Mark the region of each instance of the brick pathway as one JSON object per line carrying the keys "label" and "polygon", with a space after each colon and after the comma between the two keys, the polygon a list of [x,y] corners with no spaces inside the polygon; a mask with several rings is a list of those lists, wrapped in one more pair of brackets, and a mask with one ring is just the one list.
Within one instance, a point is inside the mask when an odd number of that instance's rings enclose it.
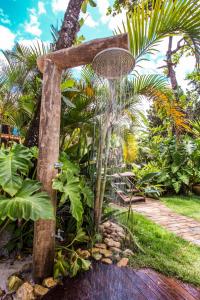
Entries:
{"label": "brick pathway", "polygon": [[200,246],[200,222],[196,221],[192,218],[177,214],[167,207],[161,202],[157,200],[150,199],[146,199],[146,202],[136,204],[132,205],[133,210],[144,215],[156,223],[164,227],[168,230],[172,232],[186,240],[191,242],[199,246]]}

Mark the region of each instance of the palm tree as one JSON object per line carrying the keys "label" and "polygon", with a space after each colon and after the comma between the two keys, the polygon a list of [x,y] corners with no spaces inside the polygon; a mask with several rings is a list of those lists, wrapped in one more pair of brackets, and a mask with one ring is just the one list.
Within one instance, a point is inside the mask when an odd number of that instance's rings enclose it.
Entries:
{"label": "palm tree", "polygon": [[25,144],[31,147],[30,138],[34,140],[34,130],[30,133],[26,131],[29,129],[34,113],[35,107],[37,107],[41,94],[41,81],[42,76],[37,67],[37,58],[45,54],[49,51],[49,48],[42,43],[37,42],[29,46],[26,46],[22,44],[16,44],[13,50],[2,51],[5,57],[7,62],[3,67],[0,80],[1,102],[1,107],[4,103],[10,109],[8,123],[18,128],[23,136],[25,137]]}

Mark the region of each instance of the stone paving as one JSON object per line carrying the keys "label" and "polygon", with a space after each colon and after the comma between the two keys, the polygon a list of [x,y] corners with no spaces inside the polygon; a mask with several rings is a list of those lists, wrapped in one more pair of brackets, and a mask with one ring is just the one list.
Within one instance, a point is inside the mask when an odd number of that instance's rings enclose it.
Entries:
{"label": "stone paving", "polygon": [[168,230],[188,241],[200,246],[200,222],[197,221],[189,217],[177,214],[167,207],[161,202],[157,200],[149,199],[147,198],[145,202],[132,205],[133,210],[147,217],[156,223],[164,227]]}

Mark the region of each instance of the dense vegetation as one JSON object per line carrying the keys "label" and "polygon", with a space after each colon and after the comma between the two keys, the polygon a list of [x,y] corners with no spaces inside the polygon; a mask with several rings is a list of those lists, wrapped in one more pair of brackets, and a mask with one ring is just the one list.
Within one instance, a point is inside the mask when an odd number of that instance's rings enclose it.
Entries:
{"label": "dense vegetation", "polygon": [[[169,48],[166,55],[164,70],[162,74],[150,74],[146,75],[135,72],[121,83],[123,103],[116,101],[117,116],[109,128],[103,128],[104,114],[107,109],[108,86],[101,83],[90,66],[83,66],[79,80],[69,71],[63,72],[61,86],[62,100],[59,173],[52,184],[57,193],[56,229],[57,249],[55,268],[55,276],[70,274],[72,277],[81,269],[88,270],[90,262],[80,257],[77,250],[79,244],[85,247],[102,238],[94,229],[94,207],[97,200],[105,200],[104,193],[106,181],[100,182],[101,198],[95,197],[97,193],[96,182],[103,172],[97,168],[102,164],[107,171],[107,160],[109,152],[117,145],[121,151],[120,162],[123,170],[132,170],[135,176],[135,184],[142,194],[158,197],[167,194],[192,194],[194,184],[200,184],[200,120],[198,116],[200,109],[199,87],[200,81],[198,70],[200,45],[200,26],[198,1],[187,0],[167,1],[141,1],[140,6],[136,1],[131,5],[122,4],[128,10],[126,30],[129,36],[130,48],[138,67],[141,61],[149,59],[151,54],[155,52],[159,42],[167,38],[170,47],[173,35],[182,35],[176,49]],[[38,69],[36,59],[57,47],[44,47],[42,42],[29,47],[18,44],[10,51],[3,52],[7,62],[0,70],[0,123],[16,129],[20,133],[22,144],[18,145],[1,141],[0,160],[0,219],[1,233],[8,229],[11,233],[11,240],[3,246],[10,254],[15,248],[15,254],[22,250],[32,251],[33,221],[40,219],[55,219],[53,209],[48,194],[40,191],[41,185],[36,179],[36,169],[38,153],[38,127],[42,87],[42,75]],[[146,250],[133,258],[133,265],[142,266],[149,266],[197,284],[200,283],[198,278],[199,250],[168,233],[137,215],[128,225]],[[192,55],[196,60],[195,71],[187,75],[192,88],[184,92],[177,84],[175,69],[183,55]],[[141,106],[144,96],[151,104],[148,113],[142,111]],[[93,1],[83,1],[82,11],[85,12],[88,4],[94,7]],[[98,222],[105,217],[101,212],[103,204],[99,204]],[[120,4],[115,0],[114,13],[120,12]],[[78,44],[83,39],[76,39],[73,43]],[[58,36],[54,30],[54,40]],[[104,146],[101,155],[99,149]],[[178,251],[179,255],[174,255],[174,251]],[[79,25],[84,23],[81,18]],[[166,200],[167,205],[171,202]],[[105,139],[108,143],[104,144]]]}

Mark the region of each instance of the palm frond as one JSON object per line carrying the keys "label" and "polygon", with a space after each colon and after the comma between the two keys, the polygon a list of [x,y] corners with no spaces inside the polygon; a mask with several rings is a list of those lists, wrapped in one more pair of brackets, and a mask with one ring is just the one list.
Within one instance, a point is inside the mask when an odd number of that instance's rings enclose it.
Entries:
{"label": "palm frond", "polygon": [[166,0],[153,0],[152,9],[149,9],[148,5],[144,3],[134,8],[132,13],[127,15],[127,26],[126,30],[128,31],[130,48],[131,51],[136,60],[136,63],[144,59],[146,55],[155,53],[157,47],[164,38],[170,35],[184,35],[190,39],[197,54],[200,55],[200,5],[198,0],[176,0],[172,1]]}

